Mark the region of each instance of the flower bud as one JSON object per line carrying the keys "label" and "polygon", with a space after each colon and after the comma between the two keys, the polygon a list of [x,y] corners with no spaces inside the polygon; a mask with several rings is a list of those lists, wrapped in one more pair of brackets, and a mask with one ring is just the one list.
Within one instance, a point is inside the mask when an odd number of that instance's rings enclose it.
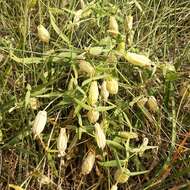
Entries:
{"label": "flower bud", "polygon": [[150,59],[143,55],[138,54],[129,52],[128,51],[125,55],[126,60],[130,63],[136,66],[144,67],[148,67],[152,65],[153,64]]}
{"label": "flower bud", "polygon": [[81,173],[84,175],[86,175],[90,173],[94,165],[95,161],[95,152],[93,151],[89,151],[87,155],[82,164],[82,168],[81,171],[82,169]]}
{"label": "flower bud", "polygon": [[118,189],[117,184],[113,184],[115,185],[112,185],[111,190],[117,190]]}
{"label": "flower bud", "polygon": [[109,93],[106,87],[106,81],[103,81],[102,85],[101,86],[101,94],[103,101],[107,102],[106,101],[108,100],[109,94]]}
{"label": "flower bud", "polygon": [[157,102],[157,101],[154,96],[151,96],[148,98],[147,105],[149,107],[150,111],[155,112],[153,113],[158,112],[159,108]]}
{"label": "flower bud", "polygon": [[108,32],[112,34],[114,36],[116,36],[119,32],[118,28],[118,24],[116,20],[115,16],[110,16],[109,21],[109,28]]}
{"label": "flower bud", "polygon": [[129,15],[130,16],[126,16],[125,21],[125,28],[126,32],[128,32],[132,30],[133,24],[133,16]]}
{"label": "flower bud", "polygon": [[39,25],[37,28],[38,32],[38,36],[41,41],[47,43],[48,43],[50,39],[50,35],[48,31],[43,25]]}
{"label": "flower bud", "polygon": [[38,102],[37,98],[30,98],[29,102],[31,107],[33,110],[37,110],[38,106],[39,106],[39,102]]}
{"label": "flower bud", "polygon": [[88,119],[90,123],[96,123],[98,121],[99,117],[99,112],[95,110],[91,109],[93,110],[89,110],[87,114]]}
{"label": "flower bud", "polygon": [[96,104],[98,100],[99,94],[98,85],[97,81],[92,81],[90,87],[88,97],[89,104],[92,106]]}
{"label": "flower bud", "polygon": [[130,176],[130,171],[127,169],[121,168],[123,169],[117,169],[116,174],[115,172],[114,179],[119,183],[126,183],[128,180]]}
{"label": "flower bud", "polygon": [[60,133],[57,140],[57,147],[59,152],[59,156],[64,156],[65,155],[65,151],[67,147],[68,139],[66,132],[66,129],[65,128],[61,128],[60,131]]}
{"label": "flower bud", "polygon": [[95,74],[95,70],[92,65],[88,62],[84,60],[80,60],[79,63],[79,65],[80,71],[85,73],[89,76],[93,76]]}
{"label": "flower bud", "polygon": [[106,137],[102,128],[99,124],[100,123],[96,123],[95,126],[95,135],[98,147],[102,149],[104,149],[104,148],[106,145]]}
{"label": "flower bud", "polygon": [[112,78],[106,81],[106,87],[109,93],[112,94],[117,94],[118,92],[118,83],[117,79]]}
{"label": "flower bud", "polygon": [[98,47],[93,47],[87,48],[87,50],[89,53],[90,54],[94,56],[99,56],[103,51],[103,47],[100,47],[96,46]]}
{"label": "flower bud", "polygon": [[47,112],[45,111],[39,111],[35,119],[33,124],[32,131],[34,135],[34,137],[39,136],[43,130],[46,124],[47,120]]}

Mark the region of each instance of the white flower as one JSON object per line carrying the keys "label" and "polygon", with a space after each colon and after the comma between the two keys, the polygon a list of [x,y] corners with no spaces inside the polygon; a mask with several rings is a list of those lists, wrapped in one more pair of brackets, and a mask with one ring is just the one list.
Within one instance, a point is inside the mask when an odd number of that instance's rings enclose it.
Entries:
{"label": "white flower", "polygon": [[151,111],[155,113],[156,111],[157,113],[159,109],[156,98],[154,96],[150,96],[148,99],[147,104],[150,110]]}
{"label": "white flower", "polygon": [[106,81],[106,87],[109,93],[112,94],[117,94],[118,92],[118,83],[117,79],[113,78],[112,78]]}
{"label": "white flower", "polygon": [[85,175],[89,174],[91,171],[94,165],[95,161],[95,152],[93,151],[89,151],[87,155],[82,164],[82,168],[81,171],[82,169],[82,174]]}
{"label": "white flower", "polygon": [[98,85],[97,81],[92,81],[90,86],[88,98],[89,102],[89,104],[93,106],[94,105],[95,105],[98,100],[99,94]]}
{"label": "white flower", "polygon": [[43,25],[39,25],[37,28],[38,32],[38,36],[41,41],[47,43],[48,43],[50,39],[50,35],[48,31]]}
{"label": "white flower", "polygon": [[112,34],[114,36],[115,36],[119,33],[118,24],[116,20],[115,16],[110,16],[109,21],[109,28],[108,32]]}
{"label": "white flower", "polygon": [[93,109],[91,110],[89,110],[87,114],[88,119],[90,123],[96,123],[98,121],[99,117],[99,112]]}
{"label": "white flower", "polygon": [[34,135],[34,137],[39,136],[43,130],[46,124],[47,120],[47,112],[45,111],[39,111],[35,119],[33,124],[32,131]]}
{"label": "white flower", "polygon": [[59,138],[58,136],[57,143],[57,147],[59,152],[59,156],[64,156],[65,155],[65,151],[67,147],[68,139],[68,137],[66,133],[66,129],[65,128],[61,128],[60,131]]}
{"label": "white flower", "polygon": [[144,67],[151,67],[149,66],[153,65],[152,61],[147,57],[143,55],[138,54],[129,52],[128,51],[125,55],[126,60],[130,63],[137,66]]}
{"label": "white flower", "polygon": [[102,85],[101,86],[101,95],[104,101],[107,101],[109,96],[109,93],[106,87],[106,81],[103,81]]}
{"label": "white flower", "polygon": [[112,185],[111,190],[117,190],[118,189],[117,184],[113,184],[115,185]]}
{"label": "white flower", "polygon": [[95,126],[95,135],[98,147],[102,149],[104,149],[104,148],[106,145],[106,137],[102,128],[99,124],[100,123],[96,123]]}
{"label": "white flower", "polygon": [[80,71],[85,73],[89,76],[93,76],[95,74],[95,70],[93,66],[88,62],[84,60],[80,60],[79,63],[79,67]]}

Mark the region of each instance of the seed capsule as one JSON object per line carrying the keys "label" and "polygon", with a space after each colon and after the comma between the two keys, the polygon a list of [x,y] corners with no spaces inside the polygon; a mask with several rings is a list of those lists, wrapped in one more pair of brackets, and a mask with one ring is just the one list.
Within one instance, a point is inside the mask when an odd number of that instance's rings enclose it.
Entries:
{"label": "seed capsule", "polygon": [[36,136],[39,136],[43,130],[46,124],[47,120],[47,112],[45,111],[39,111],[34,121],[33,128],[32,126],[32,131],[34,135],[34,138],[36,138]]}
{"label": "seed capsule", "polygon": [[96,123],[98,121],[99,117],[99,112],[95,110],[91,109],[93,110],[88,111],[87,116],[90,123]]}
{"label": "seed capsule", "polygon": [[94,105],[97,103],[99,95],[98,85],[97,81],[92,81],[90,86],[88,98],[89,104],[93,106]]}
{"label": "seed capsule", "polygon": [[103,101],[107,102],[106,101],[108,100],[109,94],[109,93],[106,87],[106,81],[103,81],[102,85],[101,86],[101,94]]}
{"label": "seed capsule", "polygon": [[116,20],[115,16],[110,16],[109,21],[109,28],[108,32],[112,34],[114,36],[116,36],[119,32],[118,28],[118,24]]}
{"label": "seed capsule", "polygon": [[115,185],[112,185],[111,190],[117,190],[118,189],[117,184],[113,184]]}
{"label": "seed capsule", "polygon": [[100,123],[96,123],[95,126],[95,135],[98,147],[102,149],[103,150],[106,145],[106,137],[102,128],[99,124]]}
{"label": "seed capsule", "polygon": [[79,63],[79,65],[80,71],[85,73],[89,76],[93,76],[95,74],[95,70],[92,65],[88,62],[84,60],[80,60]]}
{"label": "seed capsule", "polygon": [[117,94],[118,92],[118,83],[117,79],[112,78],[106,81],[106,87],[109,93],[112,94]]}
{"label": "seed capsule", "polygon": [[152,65],[153,64],[150,59],[143,55],[138,54],[129,52],[128,51],[125,55],[126,60],[130,63],[137,66],[144,67],[148,67]]}
{"label": "seed capsule", "polygon": [[38,32],[38,36],[41,41],[47,43],[48,43],[50,39],[50,35],[48,31],[43,25],[39,25],[37,28]]}
{"label": "seed capsule", "polygon": [[95,152],[93,151],[89,151],[88,154],[84,160],[82,164],[82,168],[81,171],[82,169],[81,173],[84,175],[86,175],[90,173],[94,165],[95,161]]}
{"label": "seed capsule", "polygon": [[155,112],[153,113],[158,112],[159,108],[157,102],[157,101],[154,96],[151,96],[148,98],[147,105],[149,107],[150,111]]}
{"label": "seed capsule", "polygon": [[58,136],[57,143],[57,147],[59,152],[59,156],[61,156],[61,157],[65,155],[65,151],[67,147],[68,139],[68,137],[66,133],[66,129],[65,128],[61,128],[60,131],[59,138]]}
{"label": "seed capsule", "polygon": [[130,176],[130,171],[127,169],[125,169],[121,168],[123,169],[118,169],[115,174],[114,177],[115,180],[119,183],[126,183],[128,180]]}

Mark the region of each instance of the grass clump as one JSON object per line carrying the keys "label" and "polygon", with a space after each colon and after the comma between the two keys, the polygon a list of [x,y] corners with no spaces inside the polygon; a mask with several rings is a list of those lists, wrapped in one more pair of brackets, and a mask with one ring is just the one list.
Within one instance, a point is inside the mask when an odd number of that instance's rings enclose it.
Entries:
{"label": "grass clump", "polygon": [[190,3],[186,1],[145,1],[141,0],[121,1],[92,1],[28,0],[24,1],[17,0],[13,1],[0,1],[1,14],[0,21],[1,32],[0,45],[0,121],[0,189],[107,189],[188,189],[190,185],[189,178],[189,149],[187,145],[189,138],[189,102],[190,98],[189,81],[189,15]]}

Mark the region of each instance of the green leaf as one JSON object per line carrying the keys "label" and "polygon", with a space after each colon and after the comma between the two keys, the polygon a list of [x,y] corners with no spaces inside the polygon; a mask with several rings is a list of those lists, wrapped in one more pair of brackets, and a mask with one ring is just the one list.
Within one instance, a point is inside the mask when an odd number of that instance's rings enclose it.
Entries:
{"label": "green leaf", "polygon": [[[110,161],[102,162],[98,162],[99,165],[105,167],[118,167],[118,161],[116,160],[112,160]],[[126,162],[126,160],[119,160],[121,166],[122,165],[123,166]]]}
{"label": "green leaf", "polygon": [[130,176],[134,176],[144,174],[149,172],[149,170],[145,170],[145,171],[134,172],[130,172]]}
{"label": "green leaf", "polygon": [[95,109],[100,112],[104,112],[112,109],[116,107],[116,105],[111,105],[113,106],[100,106]]}
{"label": "green leaf", "polygon": [[107,144],[112,147],[117,149],[124,150],[126,149],[123,147],[123,146],[116,142],[111,140],[106,140],[106,144]]}
{"label": "green leaf", "polygon": [[42,57],[32,57],[20,58],[11,53],[10,56],[11,59],[18,63],[27,64],[36,64],[41,63],[46,60]]}
{"label": "green leaf", "polygon": [[60,96],[60,97],[64,95],[64,93],[56,92],[51,92],[51,93],[40,95],[36,95],[36,97],[45,98],[56,97]]}
{"label": "green leaf", "polygon": [[52,62],[58,62],[63,60],[64,59],[76,59],[77,57],[77,53],[70,51],[66,50],[62,50],[65,51],[58,54],[54,55],[53,56]]}
{"label": "green leaf", "polygon": [[74,98],[74,101],[83,108],[87,110],[91,110],[92,109],[91,106],[88,105],[84,103],[76,98]]}

